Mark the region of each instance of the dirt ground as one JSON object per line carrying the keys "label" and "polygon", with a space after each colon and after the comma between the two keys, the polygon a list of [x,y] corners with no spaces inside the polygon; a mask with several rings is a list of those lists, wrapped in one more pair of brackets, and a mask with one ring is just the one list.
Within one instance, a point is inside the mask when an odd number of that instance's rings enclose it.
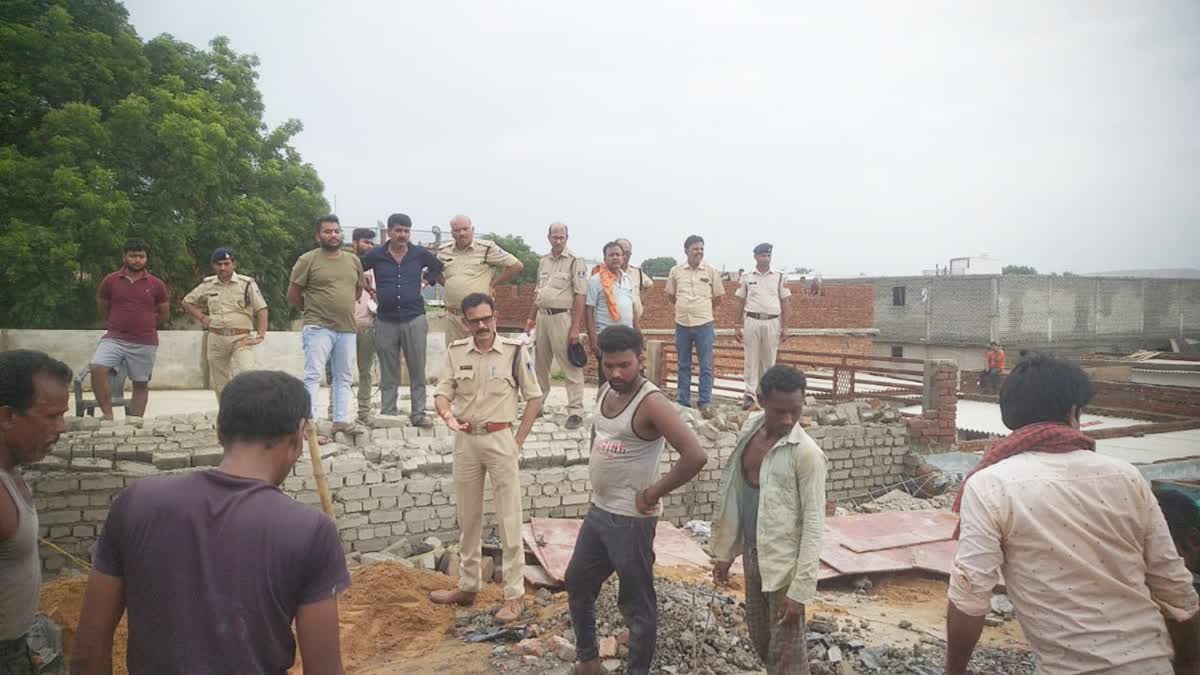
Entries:
{"label": "dirt ground", "polygon": [[[368,675],[387,675],[403,673],[493,673],[490,661],[495,644],[466,644],[452,634],[460,609],[433,605],[426,600],[429,590],[453,588],[456,581],[447,576],[414,570],[394,562],[352,569],[353,584],[340,601],[342,653],[347,672]],[[874,587],[866,593],[857,593],[847,584],[822,584],[819,600],[808,607],[809,618],[818,613],[867,622],[867,644],[910,645],[926,636],[943,638],[947,581],[915,574],[877,577]],[[42,610],[63,627],[67,645],[71,645],[82,605],[85,577],[70,577],[52,581],[42,589]],[[545,632],[566,631],[566,593],[556,593],[543,603],[527,594],[527,621],[537,622]],[[999,647],[1018,647],[1026,645],[1018,623],[1010,620],[1001,626],[985,628],[981,643]],[[710,571],[692,568],[660,568],[657,572],[671,580],[711,586]],[[488,584],[470,614],[495,609],[502,600],[501,588]],[[118,629],[114,652],[114,673],[124,674],[126,630],[124,620]],[[741,577],[734,577],[727,593],[740,599],[744,592]],[[292,673],[303,673],[302,665],[298,662]],[[912,622],[909,628],[900,629],[900,621]]]}

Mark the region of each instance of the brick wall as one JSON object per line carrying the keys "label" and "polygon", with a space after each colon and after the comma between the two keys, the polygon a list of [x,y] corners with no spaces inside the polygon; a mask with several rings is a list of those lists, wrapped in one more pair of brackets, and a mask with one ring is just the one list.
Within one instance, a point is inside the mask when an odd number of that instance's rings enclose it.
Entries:
{"label": "brick wall", "polygon": [[[1200,418],[1200,389],[1192,387],[1177,387],[1134,383],[1093,380],[1092,385],[1094,395],[1089,405],[1094,408],[1131,411],[1196,418]],[[994,395],[981,393],[977,384],[980,370],[966,370],[962,372],[960,386],[963,393],[984,396],[995,399]],[[999,381],[1002,385],[1008,373],[1001,373]]]}
{"label": "brick wall", "polygon": [[[831,328],[860,329],[874,327],[874,305],[871,285],[852,285],[824,286],[819,294],[810,293],[811,288],[800,284],[787,284],[793,294],[790,299],[789,327],[794,329],[813,328]],[[531,284],[501,286],[496,290],[501,326],[508,328],[523,327],[535,297],[535,286]],[[643,292],[644,315],[642,329],[670,329],[674,327],[674,306],[668,301],[664,290],[666,281],[658,278],[654,287]],[[725,282],[725,297],[716,310],[716,323],[718,328],[731,328],[735,327],[734,300],[733,295],[738,285],[733,282]]]}
{"label": "brick wall", "polygon": [[907,423],[914,444],[931,446],[948,447],[957,441],[956,415],[957,409],[958,365],[952,360],[932,360],[926,362],[924,389],[925,389],[924,411],[921,415],[908,418]]}
{"label": "brick wall", "polygon": [[[65,433],[46,460],[24,472],[33,490],[41,524],[40,536],[85,561],[117,493],[141,478],[161,473],[189,471],[218,464],[222,452],[216,445],[213,416],[197,413],[189,416],[147,419],[142,426],[108,425],[98,428],[96,420],[72,418],[73,430]],[[322,447],[323,466],[334,501],[336,522],[346,551],[374,552],[402,539],[418,540],[433,534],[449,541],[457,537],[450,432],[442,425],[426,430],[408,426],[375,429],[351,439],[339,433],[337,443]],[[523,517],[582,517],[590,500],[587,445],[590,429],[567,430],[550,421],[538,421],[523,450],[520,465]],[[842,498],[901,481],[910,434],[902,423],[840,424],[835,426],[817,426],[808,431],[829,457],[829,498]],[[710,459],[697,478],[664,500],[664,516],[678,525],[692,519],[711,520],[715,514],[722,470],[731,454],[746,414],[736,410],[706,422],[688,417]],[[281,487],[303,503],[320,508],[319,494],[307,451]],[[68,563],[58,551],[43,545],[41,552],[45,572],[52,577]],[[495,527],[490,488],[485,494],[485,527]],[[668,447],[660,469],[667,471],[679,456]]]}

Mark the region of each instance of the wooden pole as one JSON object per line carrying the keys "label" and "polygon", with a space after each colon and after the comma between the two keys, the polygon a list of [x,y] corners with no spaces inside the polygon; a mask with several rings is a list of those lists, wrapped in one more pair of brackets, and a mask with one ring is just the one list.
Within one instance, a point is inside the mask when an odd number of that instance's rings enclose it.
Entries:
{"label": "wooden pole", "polygon": [[307,435],[313,472],[317,484],[323,511],[331,518],[335,518],[334,510],[331,496],[320,455],[319,442],[315,422],[310,421],[307,426]]}

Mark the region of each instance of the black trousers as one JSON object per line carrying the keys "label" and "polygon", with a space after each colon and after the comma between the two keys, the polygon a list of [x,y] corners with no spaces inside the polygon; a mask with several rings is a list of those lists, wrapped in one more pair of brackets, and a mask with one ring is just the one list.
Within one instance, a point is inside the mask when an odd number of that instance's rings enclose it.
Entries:
{"label": "black trousers", "polygon": [[612,514],[593,505],[583,521],[565,579],[568,594],[569,610],[575,634],[577,659],[582,662],[597,658],[599,654],[596,632],[595,602],[603,584],[616,571],[619,581],[618,605],[630,633],[629,652],[625,672],[634,675],[648,674],[654,657],[657,629],[657,602],[653,574],[654,554],[653,547],[658,517],[632,517]]}
{"label": "black trousers", "polygon": [[36,675],[37,671],[33,663],[31,654],[25,636],[14,640],[0,640],[0,675]]}

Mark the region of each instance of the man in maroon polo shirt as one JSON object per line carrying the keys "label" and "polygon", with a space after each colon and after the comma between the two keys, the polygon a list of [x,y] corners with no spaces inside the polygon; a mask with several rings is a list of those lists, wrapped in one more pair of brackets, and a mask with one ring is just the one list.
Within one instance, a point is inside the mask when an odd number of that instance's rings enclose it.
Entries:
{"label": "man in maroon polo shirt", "polygon": [[113,416],[110,373],[122,368],[129,375],[133,389],[130,416],[143,416],[148,402],[148,385],[151,378],[158,343],[157,324],[169,319],[169,294],[164,282],[147,271],[148,247],[143,240],[131,239],[124,245],[123,268],[104,277],[99,287],[97,298],[98,312],[107,322],[108,330],[102,338],[90,364],[92,386],[104,419],[111,420]]}

